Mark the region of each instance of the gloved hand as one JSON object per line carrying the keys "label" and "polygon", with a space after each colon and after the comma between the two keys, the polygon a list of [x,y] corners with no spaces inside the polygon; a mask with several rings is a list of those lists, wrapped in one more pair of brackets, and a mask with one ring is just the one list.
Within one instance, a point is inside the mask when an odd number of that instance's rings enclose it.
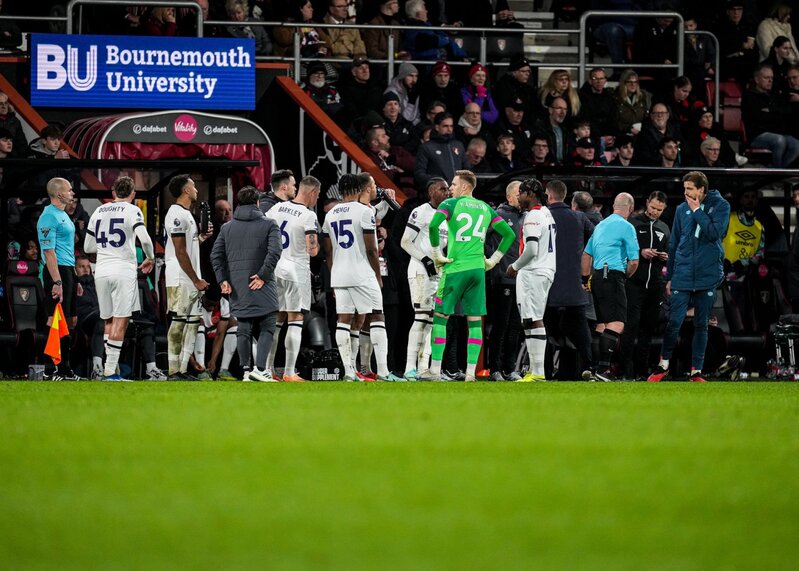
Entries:
{"label": "gloved hand", "polygon": [[429,257],[426,256],[421,259],[421,262],[424,266],[428,276],[433,277],[437,275],[437,271],[435,262]]}
{"label": "gloved hand", "polygon": [[485,258],[485,271],[489,271],[495,267],[503,257],[504,253],[498,250],[489,258]]}
{"label": "gloved hand", "polygon": [[432,247],[432,259],[437,267],[441,267],[453,261],[453,260],[444,256],[443,255],[440,250],[440,247]]}

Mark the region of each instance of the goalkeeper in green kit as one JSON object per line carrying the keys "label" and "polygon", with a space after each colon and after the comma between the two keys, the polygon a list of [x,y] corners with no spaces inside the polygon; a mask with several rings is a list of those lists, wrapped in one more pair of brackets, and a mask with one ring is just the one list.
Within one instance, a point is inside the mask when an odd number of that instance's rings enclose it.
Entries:
{"label": "goalkeeper in green kit", "polygon": [[[482,345],[482,316],[486,314],[485,272],[493,268],[505,254],[516,238],[514,231],[488,204],[471,196],[477,182],[474,174],[467,170],[457,170],[450,187],[452,197],[440,204],[429,225],[429,231],[433,261],[442,268],[442,274],[435,298],[435,311],[431,338],[432,346],[432,357],[430,370],[419,377],[425,380],[439,380],[441,375],[441,364],[446,342],[446,327],[448,319],[460,302],[467,317],[468,335],[466,381],[476,381],[476,367]],[[490,258],[484,258],[484,243],[489,226],[501,235],[499,247]],[[447,258],[440,252],[439,227],[445,220],[448,225]]]}

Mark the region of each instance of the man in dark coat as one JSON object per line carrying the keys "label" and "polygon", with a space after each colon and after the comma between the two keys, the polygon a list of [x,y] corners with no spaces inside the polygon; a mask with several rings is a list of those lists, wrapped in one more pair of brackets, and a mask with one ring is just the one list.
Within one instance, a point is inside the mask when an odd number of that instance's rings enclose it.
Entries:
{"label": "man in dark coat", "polygon": [[[238,192],[237,198],[239,205],[234,212],[233,219],[222,227],[211,254],[213,267],[223,295],[229,295],[231,315],[238,320],[237,345],[240,362],[244,370],[244,379],[264,382],[273,381],[271,371],[266,369],[266,363],[271,347],[276,321],[278,302],[274,270],[282,252],[280,230],[274,222],[263,215],[258,206],[258,190],[250,186],[246,186]],[[260,329],[255,366],[251,362],[253,330]]]}

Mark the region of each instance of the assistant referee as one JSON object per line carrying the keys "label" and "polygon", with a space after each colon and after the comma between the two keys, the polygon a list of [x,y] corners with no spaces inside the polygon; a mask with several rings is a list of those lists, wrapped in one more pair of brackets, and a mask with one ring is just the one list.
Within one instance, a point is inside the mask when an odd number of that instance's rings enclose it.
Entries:
{"label": "assistant referee", "polygon": [[633,225],[627,220],[634,210],[634,199],[629,193],[621,193],[614,199],[613,214],[599,223],[584,250],[582,260],[583,283],[587,285],[590,277],[590,289],[593,294],[597,316],[596,332],[600,334],[599,347],[599,357],[594,375],[602,381],[614,381],[616,377],[611,369],[611,360],[624,328],[627,316],[626,279],[634,274],[638,266],[639,252],[638,243]]}

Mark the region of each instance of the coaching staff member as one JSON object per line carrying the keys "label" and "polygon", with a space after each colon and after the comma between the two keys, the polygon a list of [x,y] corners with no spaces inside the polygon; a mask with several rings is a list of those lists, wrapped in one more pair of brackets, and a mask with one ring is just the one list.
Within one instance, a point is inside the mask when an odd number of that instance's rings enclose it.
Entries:
{"label": "coaching staff member", "polygon": [[63,178],[51,178],[47,184],[47,191],[50,202],[44,209],[37,223],[38,238],[44,257],[46,267],[43,272],[43,281],[48,319],[49,328],[57,304],[61,303],[70,334],[60,339],[62,360],[51,377],[44,377],[53,380],[81,380],[71,369],[70,362],[71,334],[76,324],[76,311],[75,262],[74,250],[75,244],[75,225],[64,209],[76,199],[71,183]]}
{"label": "coaching staff member", "polygon": [[667,266],[666,295],[671,295],[670,314],[661,349],[661,359],[657,369],[648,378],[648,382],[659,382],[669,374],[669,360],[677,343],[680,328],[690,305],[694,306],[692,353],[690,380],[696,382],[705,382],[701,372],[707,343],[707,325],[714,302],[716,289],[723,279],[723,265],[724,255],[722,240],[726,234],[730,216],[730,206],[717,190],[708,190],[708,181],[703,172],[693,171],[686,174],[683,179],[685,201],[676,208],[672,229]]}
{"label": "coaching staff member", "polygon": [[598,224],[583,253],[582,262],[582,274],[584,283],[588,284],[590,278],[590,288],[593,294],[597,315],[596,331],[600,334],[598,363],[595,372],[596,377],[604,381],[617,380],[610,368],[612,357],[624,328],[627,317],[626,279],[633,275],[638,267],[639,249],[634,226],[627,220],[634,210],[634,199],[629,193],[621,193],[614,199],[613,214]]}

